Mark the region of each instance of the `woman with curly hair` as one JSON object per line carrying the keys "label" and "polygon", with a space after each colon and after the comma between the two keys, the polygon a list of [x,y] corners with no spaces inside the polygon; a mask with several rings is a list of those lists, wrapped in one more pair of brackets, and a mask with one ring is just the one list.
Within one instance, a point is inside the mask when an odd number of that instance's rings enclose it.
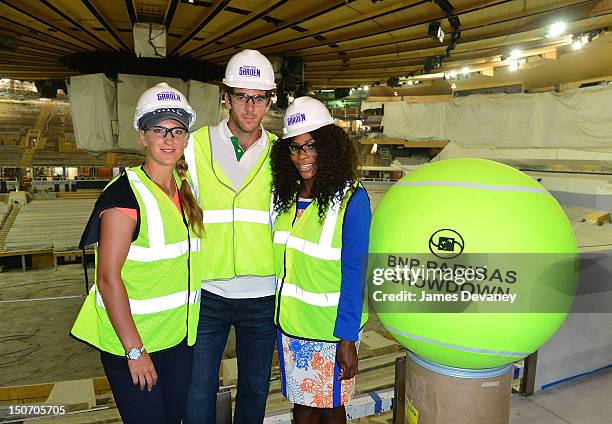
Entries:
{"label": "woman with curly hair", "polygon": [[278,330],[278,346],[283,394],[294,404],[293,413],[295,423],[346,423],[345,405],[353,396],[358,362],[357,351],[362,329],[367,319],[367,306],[363,303],[371,213],[367,192],[358,181],[356,152],[346,133],[334,124],[329,112],[321,102],[307,96],[295,100],[287,109],[284,120],[285,137],[275,143],[271,152],[274,204],[277,215],[274,225],[274,252],[277,283],[275,320]]}

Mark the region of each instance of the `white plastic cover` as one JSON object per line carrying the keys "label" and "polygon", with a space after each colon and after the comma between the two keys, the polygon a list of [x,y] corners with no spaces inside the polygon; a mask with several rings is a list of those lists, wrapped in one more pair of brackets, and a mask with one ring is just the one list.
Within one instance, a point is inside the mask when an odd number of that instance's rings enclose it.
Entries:
{"label": "white plastic cover", "polygon": [[190,80],[187,96],[190,104],[197,114],[196,121],[192,128],[192,132],[206,125],[216,125],[220,122],[221,100],[220,90],[218,86],[200,82],[195,80]]}
{"label": "white plastic cover", "polygon": [[477,95],[454,99],[448,102],[425,104],[421,103],[391,102],[385,103],[385,114],[383,120],[385,136],[413,140],[449,140],[463,148],[485,147],[490,148],[564,148],[575,149],[608,147],[612,138],[612,87],[590,87],[559,93]]}
{"label": "white plastic cover", "polygon": [[70,77],[70,99],[75,137],[78,148],[94,152],[122,151],[144,153],[138,141],[137,134],[133,127],[133,122],[136,104],[140,96],[144,91],[160,82],[165,82],[187,95],[188,101],[197,114],[196,124],[191,129],[195,130],[206,124],[218,124],[220,117],[220,92],[217,86],[196,81],[185,82],[175,78],[119,74],[117,84],[101,74]]}
{"label": "white plastic cover", "polygon": [[117,136],[113,134],[112,122],[117,120],[116,90],[114,82],[110,81],[104,74],[94,74],[90,75],[70,77],[69,93],[75,139],[78,148],[94,152],[105,152],[113,149],[117,142]]}

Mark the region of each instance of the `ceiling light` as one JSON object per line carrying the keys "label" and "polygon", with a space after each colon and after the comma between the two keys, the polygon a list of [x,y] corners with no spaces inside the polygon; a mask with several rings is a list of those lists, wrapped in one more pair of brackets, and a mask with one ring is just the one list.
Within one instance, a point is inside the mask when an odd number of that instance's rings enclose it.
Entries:
{"label": "ceiling light", "polygon": [[517,60],[512,60],[508,62],[508,69],[512,72],[517,71],[519,68],[519,64]]}
{"label": "ceiling light", "polygon": [[509,57],[510,60],[515,60],[515,61],[520,58],[522,53],[519,49],[512,50]]}
{"label": "ceiling light", "polygon": [[452,83],[450,87],[452,88],[450,89],[454,89],[453,90],[457,88],[456,84],[454,83]]}
{"label": "ceiling light", "polygon": [[550,25],[547,35],[547,37],[556,37],[561,35],[564,34],[566,28],[566,24],[563,22],[557,22]]}
{"label": "ceiling light", "polygon": [[398,96],[398,92],[396,91],[393,92],[394,96]]}
{"label": "ceiling light", "polygon": [[581,39],[582,38],[574,38],[571,44],[573,50],[579,50],[583,47],[583,43]]}
{"label": "ceiling light", "polygon": [[413,80],[409,80],[405,83],[409,86],[412,86],[414,84]]}
{"label": "ceiling light", "polygon": [[442,30],[440,22],[433,22],[429,24],[428,29],[428,34],[431,39],[439,41],[441,43],[443,43],[444,39],[444,31]]}
{"label": "ceiling light", "polygon": [[368,89],[369,91],[369,86],[368,85],[364,85],[363,90],[367,91]]}
{"label": "ceiling light", "polygon": [[450,78],[456,78],[457,74],[458,73],[454,70],[451,70],[449,73]]}
{"label": "ceiling light", "polygon": [[465,77],[466,76],[469,74],[469,69],[468,67],[464,67],[463,69],[462,67],[462,73]]}

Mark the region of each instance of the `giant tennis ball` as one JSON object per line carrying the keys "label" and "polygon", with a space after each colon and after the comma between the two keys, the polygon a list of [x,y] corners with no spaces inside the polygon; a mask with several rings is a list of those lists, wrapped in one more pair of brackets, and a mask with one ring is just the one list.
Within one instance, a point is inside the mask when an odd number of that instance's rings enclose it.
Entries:
{"label": "giant tennis ball", "polygon": [[412,172],[388,190],[374,212],[371,229],[368,293],[370,303],[389,332],[408,349],[429,360],[454,367],[477,369],[497,367],[517,360],[536,350],[550,338],[562,324],[572,304],[577,287],[578,249],[571,225],[559,204],[539,183],[516,169],[496,162],[479,159],[453,159],[431,163]]}

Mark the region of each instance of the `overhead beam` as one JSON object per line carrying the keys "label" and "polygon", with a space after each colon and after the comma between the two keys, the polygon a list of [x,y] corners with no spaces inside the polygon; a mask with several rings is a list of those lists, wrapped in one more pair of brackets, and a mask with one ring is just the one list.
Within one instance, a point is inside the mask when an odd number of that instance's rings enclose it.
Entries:
{"label": "overhead beam", "polygon": [[67,41],[26,26],[9,18],[0,16],[0,22],[1,28],[9,32],[13,33],[42,42],[46,45],[50,44],[54,46],[54,50],[57,48],[62,48],[71,51],[75,51],[75,48],[80,49],[82,48]]}
{"label": "overhead beam", "polygon": [[124,0],[124,1],[128,15],[130,20],[131,28],[133,28],[135,24],[138,20],[134,6],[133,1],[134,0]]}
{"label": "overhead beam", "polygon": [[[341,30],[392,14],[400,12],[406,12],[411,9],[431,2],[431,0],[413,0],[408,2],[395,3],[391,6],[368,13],[355,18],[346,19],[336,23],[332,28],[328,28],[310,34],[297,37],[287,41],[278,42],[260,47],[263,48],[269,48],[280,45],[290,42],[293,46],[295,42],[308,40],[312,42],[314,36],[326,34],[336,31]],[[328,46],[328,44],[346,40],[344,38],[341,40],[326,37],[325,41],[318,43],[314,42],[316,46]],[[378,32],[374,35],[379,35],[381,32]],[[401,28],[405,27],[402,24]],[[390,32],[385,30],[384,32]]]}
{"label": "overhead beam", "polygon": [[[397,51],[378,51],[369,53],[362,50],[362,54],[358,56],[344,56],[340,58],[333,55],[314,55],[310,61],[310,56],[299,56],[306,61],[309,70],[317,69],[326,70],[338,68],[349,70],[354,69],[362,69],[369,66],[375,67],[387,64],[393,64],[416,57],[428,57],[438,53],[436,49],[445,48],[445,46],[431,48],[424,45],[428,43],[415,44],[423,37],[416,39],[408,40],[401,44],[403,53],[399,56]],[[470,46],[474,44],[495,43],[497,47],[515,45],[533,41],[536,36],[540,42],[548,43],[551,41],[535,34],[542,31],[542,21],[537,21],[527,26],[521,27],[519,32],[515,29],[496,31],[492,33],[475,35],[468,37],[462,37],[461,42],[455,53],[474,51]],[[596,19],[599,23],[602,16],[591,18],[581,19],[572,23],[573,31],[582,32],[593,29],[592,21]],[[344,58],[359,59],[359,62],[338,63]],[[609,23],[612,24],[612,11],[605,15],[610,17]],[[547,20],[547,15],[542,12],[542,18]],[[319,64],[319,62],[335,62],[330,64]],[[508,35],[513,35],[513,39],[508,39]],[[387,55],[390,59],[381,59]]]}
{"label": "overhead beam", "polygon": [[[86,41],[82,40],[73,34],[71,34],[67,31],[41,18],[36,15],[25,10],[20,7],[13,4],[9,1],[5,0],[0,0],[0,4],[4,4],[5,6],[9,7],[27,17],[47,27],[53,28],[55,30],[82,44],[90,47],[91,48],[96,49],[96,46]],[[73,43],[66,41],[65,42],[78,49],[82,49],[83,47]]]}
{"label": "overhead beam", "polygon": [[357,0],[344,0],[342,1],[335,1],[330,5],[324,5],[327,6],[314,11],[309,15],[304,17],[300,17],[294,20],[280,24],[273,30],[252,36],[252,37],[228,45],[224,45],[222,48],[194,56],[197,57],[209,56],[220,51],[232,48],[240,44],[246,44],[258,39],[265,37],[283,30],[300,24],[335,10]]}
{"label": "overhead beam", "polygon": [[218,4],[207,11],[202,18],[198,24],[188,33],[181,37],[168,53],[168,57],[176,53],[180,50],[189,42],[210,22],[230,3],[230,0],[221,0]]}
{"label": "overhead beam", "polygon": [[123,50],[128,52],[133,51],[118,34],[116,30],[112,27],[106,18],[102,16],[101,12],[97,10],[90,0],[81,0],[82,3],[90,12],[96,19],[117,42],[120,46],[122,51]]}
{"label": "overhead beam", "polygon": [[[482,35],[474,36],[466,40],[465,33],[475,29],[480,29],[503,23],[530,17],[541,16],[543,20],[549,18],[550,13],[559,13],[563,12],[568,13],[568,9],[573,8],[583,9],[581,17],[589,17],[589,11],[588,7],[598,0],[582,0],[580,1],[567,1],[563,4],[552,9],[549,7],[542,7],[534,10],[522,11],[501,17],[496,17],[480,22],[476,25],[466,26],[461,26],[462,36],[460,40],[460,44],[467,42],[479,37],[482,38]],[[405,43],[417,40],[427,40],[427,37],[416,37],[418,38],[400,41],[394,40],[390,42],[345,48],[342,49],[343,54],[340,59],[359,57],[364,57],[367,53],[364,54],[364,50],[380,47],[386,47],[386,49],[369,56],[377,56],[381,54],[390,54],[405,51]],[[300,50],[313,49],[319,47],[328,47],[326,45],[303,48],[302,49],[296,48],[296,54],[304,59],[310,56],[320,59],[332,58],[339,59],[338,54],[334,52],[325,53],[317,52],[306,54],[300,54]],[[474,10],[465,11],[457,10],[457,16],[473,12]],[[274,51],[266,53],[274,55]],[[491,6],[487,6],[479,9],[489,8]],[[512,31],[507,31],[507,34],[512,34]],[[428,22],[422,22],[417,24],[424,24]],[[344,41],[355,41],[353,39]]]}
{"label": "overhead beam", "polygon": [[44,54],[40,52],[27,52],[29,53],[21,52],[3,52],[2,55],[6,60],[17,59],[30,59],[55,60],[59,60],[59,56],[51,56]]}
{"label": "overhead beam", "polygon": [[165,27],[167,32],[169,32],[179,2],[179,0],[171,0],[168,6],[165,17],[163,23]]}
{"label": "overhead beam", "polygon": [[75,19],[65,13],[54,5],[48,0],[39,0],[41,3],[68,22],[76,28],[87,34],[91,37],[98,43],[111,49],[113,49],[113,47],[97,37],[93,32],[84,26],[79,22]]}
{"label": "overhead beam", "polygon": [[187,55],[191,55],[195,52],[200,50],[231,33],[236,31],[255,21],[264,17],[270,12],[286,3],[289,0],[273,0],[269,1],[247,15],[241,20],[237,20],[235,24],[226,29],[226,30],[215,37],[202,43],[197,47],[185,53]]}
{"label": "overhead beam", "polygon": [[[446,15],[437,8],[436,12],[428,16],[405,21],[391,26],[386,26],[381,30],[366,32],[349,38],[343,37],[328,37],[325,42],[305,47],[296,47],[296,49],[307,49],[319,47],[324,47],[331,43],[340,43],[359,40],[366,38],[378,36],[384,34],[428,24],[446,18]],[[472,12],[492,8],[512,1],[514,0],[482,0],[454,10],[454,15],[458,16]],[[318,34],[324,34],[336,30],[336,28],[328,30],[322,31]],[[282,41],[266,47],[271,47],[286,43],[286,41]],[[396,44],[398,40],[394,40]]]}
{"label": "overhead beam", "polygon": [[[13,33],[18,35],[17,42],[17,50],[21,47],[34,47],[37,51],[41,51],[41,42],[46,44],[46,42],[35,37],[16,31]],[[45,45],[44,51],[50,54],[56,54],[63,55],[74,52],[74,50],[68,47],[51,43]]]}

